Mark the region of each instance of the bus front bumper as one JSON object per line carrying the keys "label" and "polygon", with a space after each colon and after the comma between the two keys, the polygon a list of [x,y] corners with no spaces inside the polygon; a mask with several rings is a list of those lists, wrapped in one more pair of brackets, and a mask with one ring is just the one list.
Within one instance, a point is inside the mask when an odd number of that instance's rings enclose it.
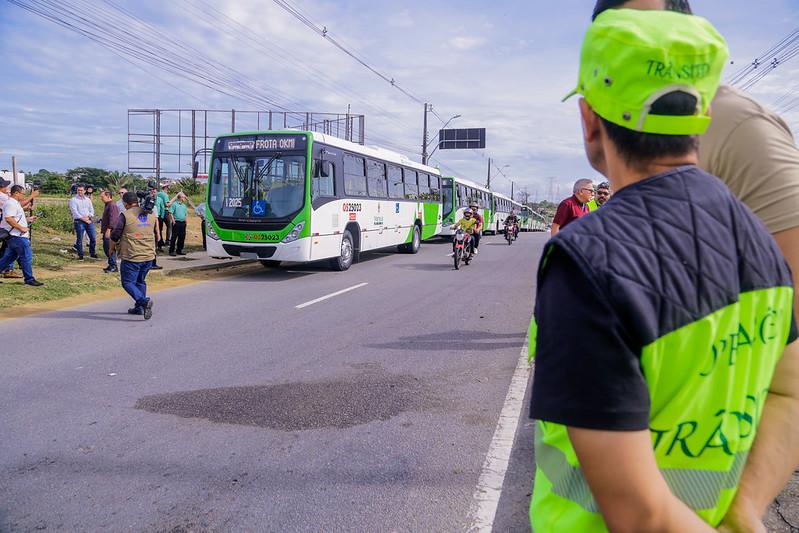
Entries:
{"label": "bus front bumper", "polygon": [[301,262],[308,261],[310,254],[310,238],[302,238],[290,243],[268,243],[234,242],[209,239],[207,241],[207,250],[210,257],[233,257],[245,259]]}

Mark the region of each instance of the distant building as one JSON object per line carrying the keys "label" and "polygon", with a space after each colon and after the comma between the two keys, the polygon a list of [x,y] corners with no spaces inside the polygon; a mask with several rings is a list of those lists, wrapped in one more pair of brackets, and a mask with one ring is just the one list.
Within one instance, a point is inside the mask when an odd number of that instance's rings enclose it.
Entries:
{"label": "distant building", "polygon": [[26,177],[24,172],[17,171],[16,181],[13,176],[13,172],[9,170],[0,170],[0,176],[4,179],[12,182],[12,185],[16,184],[24,186],[26,185]]}

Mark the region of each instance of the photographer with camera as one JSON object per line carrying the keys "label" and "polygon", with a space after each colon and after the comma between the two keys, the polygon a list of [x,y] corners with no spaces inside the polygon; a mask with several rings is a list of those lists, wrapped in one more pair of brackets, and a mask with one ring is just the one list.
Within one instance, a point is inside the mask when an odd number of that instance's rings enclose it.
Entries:
{"label": "photographer with camera", "polygon": [[119,215],[118,222],[111,232],[111,241],[110,252],[114,254],[117,250],[121,259],[120,274],[122,287],[134,299],[134,307],[128,310],[129,315],[142,315],[146,321],[152,317],[153,302],[147,295],[146,277],[152,266],[156,256],[157,217],[152,212],[154,206],[154,197],[146,192],[127,192],[123,197],[125,211]]}
{"label": "photographer with camera", "polygon": [[[0,212],[2,212],[6,203],[10,197],[10,193],[11,181],[0,178]],[[20,205],[23,209],[28,208],[32,208],[34,200],[39,194],[38,188],[36,186],[27,198],[24,198],[19,201]],[[13,263],[5,271],[1,271],[3,278],[17,279],[21,279],[24,277],[13,270]],[[2,257],[6,250],[8,245],[5,239],[0,246],[0,257]],[[21,266],[21,262],[18,261]]]}
{"label": "photographer with camera", "polygon": [[4,238],[4,243],[7,243],[5,251],[0,258],[0,271],[4,271],[13,264],[15,260],[19,261],[23,274],[25,285],[37,287],[44,285],[35,279],[32,270],[32,253],[29,236],[30,236],[29,223],[35,221],[37,217],[31,217],[27,218],[21,203],[23,199],[25,189],[20,185],[14,185],[10,190],[10,196],[3,205],[3,217],[0,223],[0,233]]}

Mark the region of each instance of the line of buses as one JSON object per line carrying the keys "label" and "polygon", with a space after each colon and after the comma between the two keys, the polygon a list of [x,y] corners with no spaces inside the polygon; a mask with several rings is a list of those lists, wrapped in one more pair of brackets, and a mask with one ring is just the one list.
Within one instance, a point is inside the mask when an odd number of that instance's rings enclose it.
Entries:
{"label": "line of buses", "polygon": [[511,210],[516,210],[522,231],[544,231],[547,222],[540,215],[509,198],[463,178],[441,176],[438,169],[414,162],[399,154],[378,148],[364,146],[314,132],[271,131],[229,134],[219,137],[213,145],[206,206],[207,252],[214,257],[238,257],[256,259],[267,265],[276,265],[282,261],[297,262],[328,261],[335,270],[348,270],[359,252],[395,246],[406,253],[416,253],[424,239],[452,235],[451,226],[460,219],[471,201],[476,201],[483,215],[485,232],[498,233]]}

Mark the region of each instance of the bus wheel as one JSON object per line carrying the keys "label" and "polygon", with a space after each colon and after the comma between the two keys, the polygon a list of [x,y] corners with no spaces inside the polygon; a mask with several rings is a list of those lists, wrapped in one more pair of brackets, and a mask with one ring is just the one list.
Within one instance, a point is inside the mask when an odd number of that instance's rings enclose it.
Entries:
{"label": "bus wheel", "polygon": [[407,252],[411,254],[415,254],[419,251],[421,244],[421,231],[419,225],[414,225],[414,228],[411,243],[408,244]]}
{"label": "bus wheel", "polygon": [[260,262],[264,267],[271,268],[276,268],[280,266],[281,262],[282,261],[272,260],[260,260]]}
{"label": "bus wheel", "polygon": [[340,271],[346,271],[352,265],[354,254],[353,238],[349,230],[345,230],[342,238],[340,255],[339,257],[330,259],[330,266],[333,270]]}

